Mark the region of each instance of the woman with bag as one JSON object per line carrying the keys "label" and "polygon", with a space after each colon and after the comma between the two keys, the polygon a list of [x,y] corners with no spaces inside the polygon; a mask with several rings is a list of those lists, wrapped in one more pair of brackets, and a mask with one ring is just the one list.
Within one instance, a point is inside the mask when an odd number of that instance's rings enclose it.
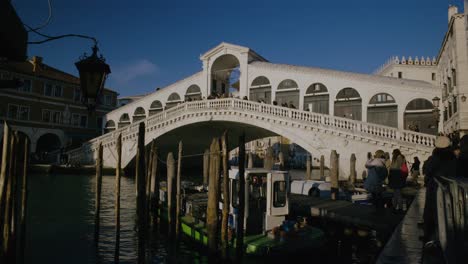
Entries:
{"label": "woman with bag", "polygon": [[403,201],[401,193],[401,189],[405,186],[405,179],[404,174],[408,175],[408,168],[404,159],[404,157],[401,153],[399,149],[394,149],[392,155],[392,160],[390,168],[389,177],[389,187],[394,190],[394,195],[392,200],[393,208],[396,212],[398,210],[403,211]]}

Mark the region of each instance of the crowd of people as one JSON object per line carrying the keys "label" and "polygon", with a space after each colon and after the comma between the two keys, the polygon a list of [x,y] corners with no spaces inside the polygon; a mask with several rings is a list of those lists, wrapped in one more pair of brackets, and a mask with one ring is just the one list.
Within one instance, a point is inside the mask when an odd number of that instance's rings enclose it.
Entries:
{"label": "crowd of people", "polygon": [[418,186],[418,178],[421,172],[424,174],[424,185],[426,188],[426,197],[423,220],[424,218],[424,240],[428,241],[433,238],[437,224],[437,203],[436,199],[437,186],[436,179],[440,177],[455,178],[468,178],[468,135],[464,135],[460,140],[453,140],[446,136],[437,136],[435,143],[435,147],[431,155],[423,164],[421,169],[421,163],[418,157],[414,157],[410,170],[408,170],[409,163],[399,149],[394,149],[391,156],[380,149],[373,154],[368,153],[368,159],[365,165],[367,169],[367,177],[364,183],[364,187],[372,196],[372,201],[376,208],[380,209],[384,208],[384,204],[382,196],[384,191],[384,184],[387,179],[388,183],[387,186],[393,190],[393,196],[391,204],[394,212],[398,213],[403,211],[403,201],[401,193],[402,188],[409,184]]}

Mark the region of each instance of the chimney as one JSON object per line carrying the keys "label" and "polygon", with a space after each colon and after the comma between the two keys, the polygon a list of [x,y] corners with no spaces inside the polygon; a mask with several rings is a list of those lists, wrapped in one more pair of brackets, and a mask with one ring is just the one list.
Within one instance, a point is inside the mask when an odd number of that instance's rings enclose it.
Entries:
{"label": "chimney", "polygon": [[[453,16],[458,13],[458,8],[456,6],[452,5],[450,5],[448,11],[448,22],[450,23],[452,16]],[[465,0],[465,4],[467,1],[468,0]]]}
{"label": "chimney", "polygon": [[39,56],[33,56],[31,61],[33,65],[33,72],[36,72],[40,67],[43,61],[43,58]]}

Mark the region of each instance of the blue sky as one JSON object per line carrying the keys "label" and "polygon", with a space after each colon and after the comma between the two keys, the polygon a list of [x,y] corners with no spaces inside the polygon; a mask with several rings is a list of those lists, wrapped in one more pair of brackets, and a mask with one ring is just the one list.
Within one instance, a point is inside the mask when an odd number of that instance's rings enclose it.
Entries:
{"label": "blue sky", "polygon": [[[223,41],[250,47],[272,62],[319,67],[366,73],[370,73],[393,55],[420,56],[436,56],[447,28],[447,10],[449,2],[462,6],[463,0],[361,0],[357,1],[341,0],[328,1],[306,0],[239,0],[235,1],[189,0],[52,0],[53,14],[51,23],[40,32],[52,35],[74,33],[94,36],[98,39],[100,49],[110,65],[112,72],[106,85],[124,95],[147,93],[158,87],[163,87],[201,70],[199,55]],[[87,40],[70,38],[39,45],[29,45],[28,56],[39,55],[44,57],[45,63],[76,75],[74,63],[83,52],[89,52],[92,43]],[[48,14],[47,0],[11,0],[23,22],[33,27],[43,23]],[[41,39],[31,33],[30,40]]]}

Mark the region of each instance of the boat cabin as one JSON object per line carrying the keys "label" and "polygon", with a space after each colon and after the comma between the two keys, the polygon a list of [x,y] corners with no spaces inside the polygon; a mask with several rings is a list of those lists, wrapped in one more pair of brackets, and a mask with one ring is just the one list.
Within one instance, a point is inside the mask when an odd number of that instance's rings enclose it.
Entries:
{"label": "boat cabin", "polygon": [[[246,235],[259,234],[265,233],[282,224],[289,212],[289,175],[287,171],[276,171],[259,168],[245,169],[245,199],[244,222],[244,228]],[[231,198],[230,213],[232,221],[230,223],[233,228],[237,227],[238,218],[239,192],[239,174],[237,169],[231,169],[229,172],[230,190]]]}

